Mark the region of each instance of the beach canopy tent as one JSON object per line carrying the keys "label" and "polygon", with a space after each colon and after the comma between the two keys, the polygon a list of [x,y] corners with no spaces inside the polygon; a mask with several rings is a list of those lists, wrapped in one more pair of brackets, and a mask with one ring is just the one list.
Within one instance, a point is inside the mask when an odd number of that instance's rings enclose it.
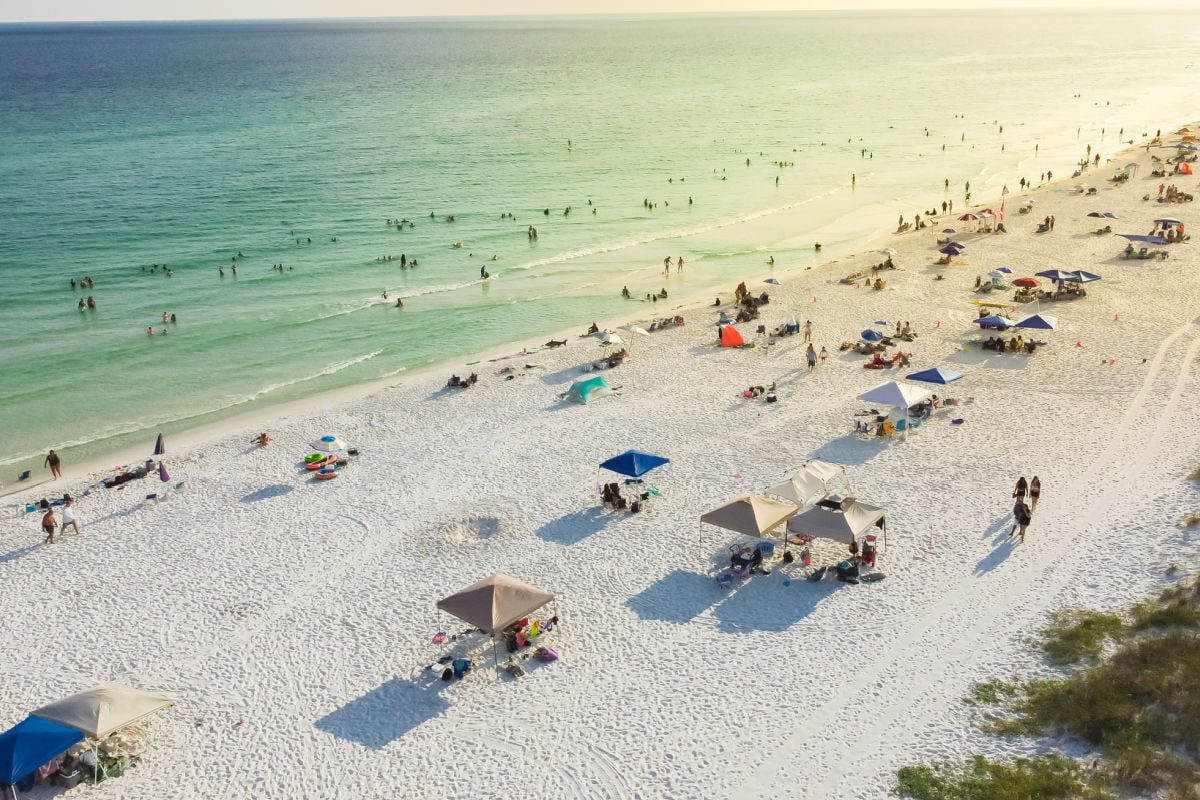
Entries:
{"label": "beach canopy tent", "polygon": [[345,442],[338,437],[333,435],[325,435],[312,443],[312,447],[316,450],[326,452],[331,452],[345,449]]}
{"label": "beach canopy tent", "polygon": [[1014,327],[1022,328],[1048,330],[1055,330],[1057,327],[1057,318],[1051,315],[1037,314],[1033,314],[1024,317],[1017,321]]}
{"label": "beach canopy tent", "polygon": [[34,710],[31,715],[75,729],[94,739],[101,740],[121,729],[134,724],[160,710],[170,707],[173,703],[172,698],[115,683],[105,683]]}
{"label": "beach canopy tent", "polygon": [[1082,270],[1077,270],[1068,274],[1072,277],[1067,279],[1068,281],[1082,284],[1102,280],[1102,276]]}
{"label": "beach canopy tent", "polygon": [[1160,225],[1164,227],[1171,227],[1184,224],[1180,220],[1173,218],[1160,218],[1153,221],[1156,225]]}
{"label": "beach canopy tent", "polygon": [[555,595],[528,584],[504,573],[495,573],[437,602],[437,608],[462,620],[491,636],[503,630],[532,612],[555,600]]}
{"label": "beach canopy tent", "polygon": [[1125,238],[1131,242],[1136,242],[1157,245],[1162,245],[1166,244],[1165,238],[1161,236],[1153,235],[1125,234],[1114,234]]}
{"label": "beach canopy tent", "polygon": [[[706,523],[749,536],[762,537],[783,523],[800,509],[797,505],[752,495],[742,495],[702,515],[700,519],[701,523]],[[703,526],[701,529],[701,547],[703,546],[702,537]]]}
{"label": "beach canopy tent", "polygon": [[978,318],[972,321],[982,328],[993,328],[1003,330],[1013,326],[1014,323],[1006,318],[998,315],[991,315],[984,317]]}
{"label": "beach canopy tent", "polygon": [[632,449],[600,463],[600,467],[623,475],[636,478],[664,464],[670,463],[671,459]]}
{"label": "beach canopy tent", "polygon": [[766,489],[765,493],[802,508],[829,494],[831,482],[840,477],[848,490],[849,481],[842,466],[816,460],[811,460],[806,463],[788,479],[772,485]]}
{"label": "beach canopy tent", "polygon": [[0,783],[16,784],[44,764],[59,756],[85,737],[81,731],[32,715],[0,735]]}
{"label": "beach canopy tent", "polygon": [[725,325],[720,332],[720,347],[740,347],[745,343],[743,338],[739,331],[732,325]]}
{"label": "beach canopy tent", "polygon": [[905,408],[910,408],[930,398],[933,392],[924,388],[898,382],[893,380],[885,382],[858,396],[858,399],[868,403],[873,403],[890,407]]}
{"label": "beach canopy tent", "polygon": [[612,394],[613,389],[601,375],[575,380],[564,395],[568,401],[586,404],[593,399]]}
{"label": "beach canopy tent", "polygon": [[788,519],[787,533],[816,538],[825,538],[834,540],[848,545],[863,536],[874,527],[882,528],[884,543],[886,547],[886,531],[885,510],[848,497],[837,502],[833,501],[818,504]]}
{"label": "beach canopy tent", "polygon": [[1058,269],[1051,269],[1036,273],[1037,277],[1042,277],[1050,280],[1053,282],[1070,282],[1075,280],[1075,273]]}
{"label": "beach canopy tent", "polygon": [[956,371],[941,367],[935,367],[929,369],[910,374],[906,376],[908,380],[913,380],[932,383],[945,384],[964,378],[964,374]]}

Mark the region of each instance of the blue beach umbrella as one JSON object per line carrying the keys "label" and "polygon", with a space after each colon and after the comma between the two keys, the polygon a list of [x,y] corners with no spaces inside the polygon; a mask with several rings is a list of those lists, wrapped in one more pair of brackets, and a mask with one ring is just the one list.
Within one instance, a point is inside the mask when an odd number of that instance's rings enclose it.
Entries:
{"label": "blue beach umbrella", "polygon": [[885,338],[884,334],[874,330],[868,329],[862,331],[860,335],[863,340],[869,342],[876,342]]}
{"label": "blue beach umbrella", "polygon": [[165,455],[165,444],[163,435],[160,433],[157,437],[153,453],[153,455]]}
{"label": "blue beach umbrella", "polygon": [[1036,314],[1032,314],[1018,320],[1014,327],[1033,329],[1050,330],[1055,330],[1057,327],[1057,318],[1050,315]]}
{"label": "blue beach umbrella", "polygon": [[773,278],[765,279],[764,283],[776,285],[780,284],[780,280]]}
{"label": "blue beach umbrella", "polygon": [[948,245],[939,249],[939,252],[946,255],[955,256],[960,255],[964,248]]}
{"label": "blue beach umbrella", "polygon": [[920,381],[941,384],[946,384],[964,378],[963,373],[940,367],[936,367],[910,374],[906,377],[910,380]]}
{"label": "blue beach umbrella", "polygon": [[982,328],[994,328],[1004,330],[1015,325],[1012,321],[997,315],[992,315],[972,320]]}
{"label": "blue beach umbrella", "polygon": [[36,716],[31,716],[0,735],[0,783],[15,784],[55,757],[60,755],[85,738],[82,732]]}
{"label": "blue beach umbrella", "polygon": [[1009,275],[1013,274],[1013,270],[1005,266],[1002,266],[993,271],[998,272]]}

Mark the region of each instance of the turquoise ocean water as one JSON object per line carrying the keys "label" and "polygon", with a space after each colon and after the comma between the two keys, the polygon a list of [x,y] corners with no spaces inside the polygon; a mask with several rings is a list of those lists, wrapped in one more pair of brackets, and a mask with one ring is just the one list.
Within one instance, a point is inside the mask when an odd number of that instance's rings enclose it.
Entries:
{"label": "turquoise ocean water", "polygon": [[[1196,106],[1200,20],[1176,18],[1163,36],[1134,16],[1012,13],[902,14],[0,26],[0,355],[3,483],[55,446],[72,462],[255,408],[444,361],[487,347],[636,311],[618,292],[626,284],[637,298],[665,286],[675,299],[765,273],[768,255],[780,269],[814,263],[813,241],[824,242],[823,258],[850,252],[907,216],[951,198],[962,208],[965,180],[979,201],[1049,169],[1066,176],[1088,143],[1103,156],[1116,150],[1118,129],[1129,139],[1185,121]],[[665,256],[685,258],[685,273],[661,276]],[[68,281],[86,276],[95,288],[73,290]],[[161,336],[163,311],[179,316]],[[480,282],[481,265],[498,277]],[[76,309],[91,294],[95,310]]]}

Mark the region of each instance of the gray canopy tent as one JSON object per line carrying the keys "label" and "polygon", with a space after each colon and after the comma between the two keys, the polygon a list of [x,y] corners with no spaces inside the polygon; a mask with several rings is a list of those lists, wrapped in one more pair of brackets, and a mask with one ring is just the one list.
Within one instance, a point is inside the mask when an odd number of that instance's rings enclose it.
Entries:
{"label": "gray canopy tent", "polygon": [[861,502],[853,498],[845,498],[838,501],[831,500],[813,506],[788,520],[787,527],[789,534],[805,535],[810,537],[831,539],[848,545],[876,527],[881,529],[883,543],[886,549],[886,522],[884,509]]}
{"label": "gray canopy tent", "polygon": [[496,634],[536,610],[554,601],[556,596],[503,573],[495,573],[437,602],[436,607],[474,626],[492,638],[494,659],[498,660],[495,643]]}
{"label": "gray canopy tent", "polygon": [[798,505],[768,499],[760,496],[744,495],[700,516],[701,526],[700,545],[703,549],[702,536],[704,522],[715,526],[747,535],[761,538],[780,525],[799,510]]}

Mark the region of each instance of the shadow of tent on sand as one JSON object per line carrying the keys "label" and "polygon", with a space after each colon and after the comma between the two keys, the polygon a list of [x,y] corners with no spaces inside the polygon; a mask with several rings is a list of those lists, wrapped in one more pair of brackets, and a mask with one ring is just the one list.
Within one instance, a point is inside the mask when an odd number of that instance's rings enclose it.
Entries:
{"label": "shadow of tent on sand", "polygon": [[360,697],[335,710],[313,724],[316,728],[339,738],[355,742],[372,749],[381,749],[449,709],[451,705],[440,693],[441,685],[423,686],[412,681],[396,677],[384,683]]}
{"label": "shadow of tent on sand", "polygon": [[721,599],[721,590],[717,587],[713,576],[680,570],[676,570],[667,574],[638,594],[626,600],[626,605],[643,620],[659,620],[679,624],[687,623],[701,614]]}
{"label": "shadow of tent on sand", "polygon": [[[718,630],[727,633],[745,633],[751,631],[783,632],[813,612],[820,602],[846,585],[830,579],[815,584],[807,582],[801,574],[791,578],[775,575],[754,577],[733,591],[715,610],[713,615],[718,622]],[[789,580],[790,586],[783,586],[784,579]]]}
{"label": "shadow of tent on sand", "polygon": [[557,519],[549,521],[534,533],[543,540],[564,545],[576,544],[591,535],[600,531],[614,519],[615,515],[607,512],[603,507],[595,506],[568,513]]}

